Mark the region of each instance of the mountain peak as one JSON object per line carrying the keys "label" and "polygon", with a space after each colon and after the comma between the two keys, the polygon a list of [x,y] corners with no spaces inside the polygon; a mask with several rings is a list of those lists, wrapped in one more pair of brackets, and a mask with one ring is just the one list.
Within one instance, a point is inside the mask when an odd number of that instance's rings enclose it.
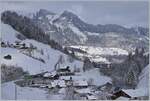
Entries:
{"label": "mountain peak", "polygon": [[68,17],[66,18],[71,19],[78,18],[78,16],[73,13],[69,11],[65,10],[61,15],[61,17]]}
{"label": "mountain peak", "polygon": [[38,14],[42,15],[46,15],[51,14],[49,15],[54,15],[56,14],[45,9],[40,9],[38,13]]}

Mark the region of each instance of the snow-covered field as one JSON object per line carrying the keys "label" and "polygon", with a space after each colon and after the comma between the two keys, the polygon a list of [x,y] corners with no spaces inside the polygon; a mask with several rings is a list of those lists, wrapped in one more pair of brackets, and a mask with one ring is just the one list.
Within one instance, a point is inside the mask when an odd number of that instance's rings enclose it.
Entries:
{"label": "snow-covered field", "polygon": [[[48,91],[44,90],[45,89],[35,88],[24,87],[20,87],[16,85],[15,84],[12,80],[12,82],[5,83],[1,85],[1,92],[2,96],[1,94],[1,99],[6,100],[16,100],[14,99],[21,100],[49,100],[53,99],[58,100],[62,99],[63,95],[60,94],[58,95],[49,94]],[[15,93],[16,91],[16,95],[15,97]]]}

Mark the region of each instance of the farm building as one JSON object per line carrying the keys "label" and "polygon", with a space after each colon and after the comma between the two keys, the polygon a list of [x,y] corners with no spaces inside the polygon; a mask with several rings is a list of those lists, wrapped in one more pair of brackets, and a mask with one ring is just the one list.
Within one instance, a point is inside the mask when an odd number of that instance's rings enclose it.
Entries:
{"label": "farm building", "polygon": [[73,86],[77,88],[87,88],[88,86],[88,84],[86,80],[76,80],[73,82]]}
{"label": "farm building", "polygon": [[47,72],[42,76],[45,78],[54,79],[58,79],[59,77],[56,71],[51,71],[53,72]]}
{"label": "farm building", "polygon": [[57,74],[60,76],[65,76],[74,75],[74,72],[71,72],[70,67],[68,66],[64,67],[60,67],[58,70],[57,68]]}

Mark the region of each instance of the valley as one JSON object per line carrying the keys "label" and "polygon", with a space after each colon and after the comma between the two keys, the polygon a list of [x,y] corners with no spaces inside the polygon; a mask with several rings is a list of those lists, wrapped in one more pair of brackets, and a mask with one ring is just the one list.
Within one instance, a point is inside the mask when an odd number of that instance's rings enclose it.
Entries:
{"label": "valley", "polygon": [[148,49],[149,47],[148,28],[139,27],[135,28],[126,28],[122,26],[114,24],[98,25],[94,25],[86,23],[83,21],[76,15],[68,11],[58,14],[48,11],[44,9],[40,9],[39,11],[29,14],[23,14],[18,12],[8,11],[4,11],[1,16],[1,58],[0,56],[2,70],[1,74],[2,78],[1,82],[2,92],[2,99],[7,100],[22,100],[26,99],[31,100],[124,100],[143,100],[148,99],[148,80],[149,54]]}

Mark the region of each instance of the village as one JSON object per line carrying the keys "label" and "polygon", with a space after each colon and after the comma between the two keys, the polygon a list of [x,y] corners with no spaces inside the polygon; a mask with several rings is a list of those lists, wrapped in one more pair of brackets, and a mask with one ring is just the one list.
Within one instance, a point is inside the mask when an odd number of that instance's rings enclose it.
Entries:
{"label": "village", "polygon": [[137,99],[137,97],[132,97],[129,95],[119,87],[114,87],[112,83],[108,82],[106,84],[99,86],[94,85],[92,82],[92,80],[90,81],[88,81],[84,79],[80,79],[80,74],[79,72],[75,72],[71,71],[69,66],[65,66],[67,67],[62,67],[55,71],[56,70],[49,72],[44,72],[39,74],[33,75],[29,75],[22,79],[18,81],[16,81],[16,84],[21,86],[24,87],[34,87],[44,89],[48,89],[52,91],[54,91],[58,93],[63,93],[62,91],[64,88],[69,90],[67,91],[69,92],[73,92],[69,95],[74,97],[71,98],[77,97],[78,99],[87,100],[96,100],[101,99],[105,100],[106,99],[115,100],[120,98],[131,99]]}
{"label": "village", "polygon": [[[97,100],[101,99],[105,100],[108,99],[113,100],[121,98],[130,99],[138,99],[138,97],[133,97],[131,96],[119,87],[115,87],[111,82],[107,82],[106,84],[98,86],[94,84],[92,79],[88,80],[81,78],[81,71],[79,70],[72,70],[70,66],[64,66],[53,70],[54,71],[49,71],[43,72],[33,75],[26,75],[22,78],[16,81],[15,83],[20,86],[23,87],[33,87],[43,89],[47,89],[51,91],[55,91],[57,93],[65,93],[61,91],[63,90],[61,89],[68,89],[68,92],[72,92],[72,98],[70,99],[74,99],[91,100]],[[16,48],[22,50],[28,50],[31,51],[36,48],[32,46],[28,46],[24,43],[18,42],[16,42],[12,44],[7,43],[7,45],[5,42],[1,42],[1,45],[4,49],[5,47]],[[11,55],[10,56],[9,54],[4,57],[6,59],[11,59]]]}

